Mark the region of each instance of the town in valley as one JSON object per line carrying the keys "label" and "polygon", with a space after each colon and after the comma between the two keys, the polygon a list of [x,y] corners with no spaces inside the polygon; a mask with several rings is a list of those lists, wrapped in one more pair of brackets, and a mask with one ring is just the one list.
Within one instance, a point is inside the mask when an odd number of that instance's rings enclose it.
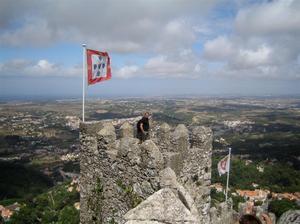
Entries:
{"label": "town in valley", "polygon": [[[230,176],[229,194],[235,210],[239,211],[239,203],[252,203],[256,205],[268,205],[265,209],[279,216],[288,209],[300,209],[300,97],[209,97],[187,96],[183,97],[124,98],[90,99],[86,102],[86,120],[90,121],[109,120],[116,126],[123,120],[127,120],[134,124],[145,111],[149,111],[151,115],[151,126],[165,122],[173,126],[183,123],[187,126],[196,125],[202,125],[211,127],[214,134],[213,144],[211,196],[212,200],[212,206],[225,200],[224,194],[226,183],[226,175],[219,176],[217,170],[217,164],[220,159],[227,155],[229,146],[232,148],[232,156]],[[76,99],[64,100],[8,101],[2,100],[0,106],[0,164],[2,172],[0,174],[0,212],[3,222],[19,221],[21,216],[47,218],[49,223],[60,220],[79,221],[80,204],[79,199],[80,148],[79,135],[79,127],[81,120],[81,101]]]}

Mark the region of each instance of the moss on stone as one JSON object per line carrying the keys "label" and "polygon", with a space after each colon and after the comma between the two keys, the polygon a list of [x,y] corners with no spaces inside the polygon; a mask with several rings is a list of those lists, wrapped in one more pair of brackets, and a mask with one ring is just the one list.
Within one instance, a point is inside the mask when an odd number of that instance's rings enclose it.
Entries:
{"label": "moss on stone", "polygon": [[88,198],[88,204],[87,204],[90,211],[92,211],[92,220],[94,224],[103,224],[102,211],[103,203],[102,205],[103,195],[103,186],[101,182],[101,179],[98,177],[96,181],[96,184],[93,190],[92,189],[93,195],[93,197]]}
{"label": "moss on stone", "polygon": [[125,198],[128,203],[128,205],[130,208],[134,208],[135,207],[143,201],[143,200],[136,192],[135,193],[131,184],[127,185],[120,180],[117,180],[116,183],[119,188],[123,191],[124,195]]}

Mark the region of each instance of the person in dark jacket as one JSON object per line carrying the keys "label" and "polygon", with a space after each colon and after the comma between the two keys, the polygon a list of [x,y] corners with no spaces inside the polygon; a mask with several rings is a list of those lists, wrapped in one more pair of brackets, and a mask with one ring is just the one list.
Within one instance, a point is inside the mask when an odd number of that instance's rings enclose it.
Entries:
{"label": "person in dark jacket", "polygon": [[149,138],[149,131],[150,127],[149,122],[149,116],[150,116],[149,112],[145,112],[142,118],[142,119],[139,120],[137,124],[137,138],[140,140],[140,144]]}

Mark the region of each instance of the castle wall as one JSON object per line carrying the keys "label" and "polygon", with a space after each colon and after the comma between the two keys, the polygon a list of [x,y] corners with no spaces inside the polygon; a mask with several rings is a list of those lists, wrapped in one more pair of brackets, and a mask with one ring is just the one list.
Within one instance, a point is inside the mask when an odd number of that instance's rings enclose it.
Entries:
{"label": "castle wall", "polygon": [[90,123],[81,123],[80,128],[81,154],[81,212],[80,216],[82,224],[93,223],[124,223],[124,214],[136,206],[161,188],[159,176],[159,172],[168,167],[175,171],[178,180],[188,191],[192,197],[198,210],[199,216],[201,221],[198,223],[209,223],[209,217],[208,213],[210,205],[209,191],[211,167],[212,132],[209,128],[201,127],[194,127],[190,131],[183,125],[179,125],[173,130],[169,125],[164,124],[159,127],[153,128],[156,132],[152,134],[153,138],[139,145],[139,140],[133,137],[133,129],[131,125],[127,123],[123,124],[119,131],[120,138],[116,138],[116,131],[113,125],[108,122],[92,122]]}

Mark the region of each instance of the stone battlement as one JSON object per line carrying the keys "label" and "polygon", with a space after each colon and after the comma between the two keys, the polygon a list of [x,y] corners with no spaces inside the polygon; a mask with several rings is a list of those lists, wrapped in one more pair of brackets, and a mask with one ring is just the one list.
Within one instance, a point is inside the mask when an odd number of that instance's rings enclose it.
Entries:
{"label": "stone battlement", "polygon": [[[111,122],[89,122],[80,124],[81,158],[81,223],[138,223],[131,220],[133,211],[138,210],[137,206],[152,197],[157,192],[161,192],[168,196],[170,186],[163,191],[167,177],[162,173],[174,173],[177,183],[173,190],[179,186],[185,189],[193,202],[190,206],[176,190],[177,195],[187,211],[192,211],[196,221],[191,223],[209,223],[210,193],[209,188],[211,177],[212,132],[210,128],[199,126],[188,128],[181,124],[176,127],[171,127],[166,123],[154,126],[151,131],[151,139],[139,144],[139,140],[134,137],[134,127],[126,121],[121,127],[114,127]],[[130,211],[130,215],[124,215]]]}

